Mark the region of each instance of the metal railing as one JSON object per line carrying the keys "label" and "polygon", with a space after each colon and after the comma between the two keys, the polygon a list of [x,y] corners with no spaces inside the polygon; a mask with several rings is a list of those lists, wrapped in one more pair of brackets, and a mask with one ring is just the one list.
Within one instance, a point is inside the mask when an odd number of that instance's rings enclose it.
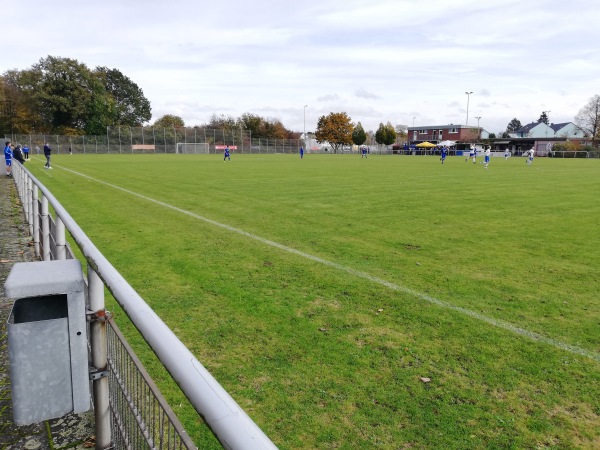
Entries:
{"label": "metal railing", "polygon": [[[90,324],[91,367],[98,377],[92,377],[97,449],[195,449],[189,437],[114,323],[108,320],[104,305],[104,286],[108,289],[198,413],[224,448],[231,449],[276,449],[271,441],[99,251],[47,188],[19,163],[13,162],[13,175],[33,242],[36,256],[44,260],[74,258],[66,238],[68,231],[87,262],[89,315],[95,319]],[[49,211],[49,205],[54,211],[54,218]]]}
{"label": "metal railing", "polygon": [[115,448],[122,449],[142,450],[147,449],[167,449],[171,450],[196,449],[194,445],[177,418],[112,319],[108,321],[107,334],[109,381],[110,410],[112,419],[111,428]]}

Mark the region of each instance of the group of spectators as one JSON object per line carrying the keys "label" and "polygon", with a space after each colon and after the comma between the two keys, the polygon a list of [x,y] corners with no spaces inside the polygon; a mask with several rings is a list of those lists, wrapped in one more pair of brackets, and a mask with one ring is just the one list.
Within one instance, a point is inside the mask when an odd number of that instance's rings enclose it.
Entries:
{"label": "group of spectators", "polygon": [[[13,159],[23,164],[29,159],[29,152],[30,150],[28,146],[19,144],[13,145],[10,141],[6,141],[5,146],[4,153],[6,165],[6,176],[12,176],[12,161]],[[46,163],[44,167],[48,169],[52,169],[50,162],[52,150],[48,143],[45,143],[44,148],[44,154],[46,158]],[[39,154],[39,147],[36,147],[38,152]]]}

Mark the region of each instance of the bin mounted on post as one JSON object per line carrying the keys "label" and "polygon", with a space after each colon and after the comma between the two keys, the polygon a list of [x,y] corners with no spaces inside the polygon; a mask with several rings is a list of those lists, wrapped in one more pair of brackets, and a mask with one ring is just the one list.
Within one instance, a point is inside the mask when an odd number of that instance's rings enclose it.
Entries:
{"label": "bin mounted on post", "polygon": [[81,264],[76,260],[54,260],[40,262],[18,263],[14,265],[4,285],[5,296],[15,300],[7,326],[14,419],[15,424],[24,425],[60,417],[72,412],[79,413],[90,409],[90,396],[85,295],[85,286]]}

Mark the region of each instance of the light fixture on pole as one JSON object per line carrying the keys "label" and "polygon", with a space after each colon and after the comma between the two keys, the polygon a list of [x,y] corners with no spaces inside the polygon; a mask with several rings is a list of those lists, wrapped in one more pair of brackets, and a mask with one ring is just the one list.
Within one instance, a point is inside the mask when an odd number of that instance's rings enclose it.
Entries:
{"label": "light fixture on pole", "polygon": [[479,127],[479,122],[481,118],[481,116],[478,116],[474,118],[478,119],[477,120],[478,139],[479,141],[481,138],[481,131]]}
{"label": "light fixture on pole", "polygon": [[414,117],[413,118],[413,127],[414,129],[414,124],[416,116]]}
{"label": "light fixture on pole", "polygon": [[[306,109],[308,105],[304,105],[304,130],[303,134],[304,144],[305,148],[307,146],[306,143]],[[306,148],[305,150],[307,150]]]}
{"label": "light fixture on pole", "polygon": [[468,125],[469,110],[469,106],[470,94],[474,93],[472,91],[470,92],[465,92],[465,93],[467,96],[467,106],[466,121],[466,125]]}

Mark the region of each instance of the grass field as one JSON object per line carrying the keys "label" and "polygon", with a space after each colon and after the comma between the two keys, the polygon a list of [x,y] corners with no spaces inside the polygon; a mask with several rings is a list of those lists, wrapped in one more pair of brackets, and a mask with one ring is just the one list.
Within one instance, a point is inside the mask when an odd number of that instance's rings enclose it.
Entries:
{"label": "grass field", "polygon": [[[103,253],[280,448],[420,448],[458,449],[469,448],[600,448],[600,160],[536,159],[530,168],[523,158],[493,158],[488,169],[451,156],[443,167],[437,157],[321,155],[233,155],[230,163],[212,155],[60,155],[53,157],[54,171],[44,170],[40,157],[26,164],[61,202]],[[115,315],[200,448],[218,447],[113,303]]]}

